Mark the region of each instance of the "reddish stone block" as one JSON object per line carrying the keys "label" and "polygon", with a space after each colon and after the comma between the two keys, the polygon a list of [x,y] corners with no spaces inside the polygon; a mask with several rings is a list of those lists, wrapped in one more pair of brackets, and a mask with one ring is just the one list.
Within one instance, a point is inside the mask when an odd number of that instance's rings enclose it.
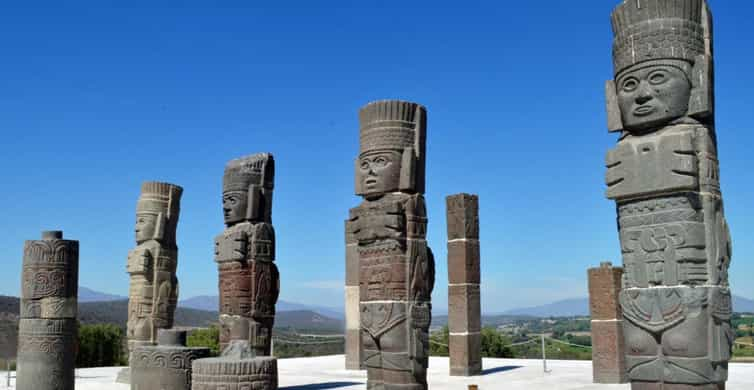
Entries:
{"label": "reddish stone block", "polygon": [[479,233],[478,202],[478,196],[469,194],[459,194],[446,197],[447,225],[448,240],[463,239],[479,239]]}
{"label": "reddish stone block", "polygon": [[466,240],[464,241],[458,241],[448,242],[448,276],[450,284],[475,283],[480,284],[480,246],[478,240]]}
{"label": "reddish stone block", "polygon": [[481,344],[481,335],[477,333],[462,335],[449,335],[450,374],[452,376],[470,376],[481,375],[482,371]]}
{"label": "reddish stone block", "polygon": [[478,332],[481,330],[481,321],[480,286],[477,284],[466,284],[462,285],[449,285],[449,317],[448,321],[449,327],[451,333]]}
{"label": "reddish stone block", "polygon": [[623,331],[623,320],[616,321],[592,321],[592,351],[593,373],[594,382],[606,384],[613,383],[626,383],[628,380],[626,371],[625,354]]}
{"label": "reddish stone block", "polygon": [[623,273],[623,269],[619,267],[614,267],[609,263],[604,263],[598,268],[593,268],[588,270],[588,276],[591,318],[594,320],[609,320],[622,318],[622,314],[619,302],[619,294],[621,290],[621,281]]}

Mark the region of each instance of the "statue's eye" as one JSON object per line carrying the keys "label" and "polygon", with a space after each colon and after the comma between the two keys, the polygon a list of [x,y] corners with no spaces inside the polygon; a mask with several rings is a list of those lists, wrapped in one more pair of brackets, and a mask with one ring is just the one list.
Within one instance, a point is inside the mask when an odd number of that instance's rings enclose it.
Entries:
{"label": "statue's eye", "polygon": [[661,84],[665,82],[668,79],[667,74],[665,71],[659,70],[661,71],[656,71],[650,74],[649,77],[649,82],[654,85]]}
{"label": "statue's eye", "polygon": [[625,80],[622,85],[622,90],[626,92],[631,92],[635,91],[638,87],[639,83],[637,79],[632,77]]}
{"label": "statue's eye", "polygon": [[368,161],[365,160],[361,162],[361,169],[363,170],[367,170],[369,169],[369,165]]}
{"label": "statue's eye", "polygon": [[386,163],[388,162],[387,158],[381,156],[376,158],[375,159],[374,161],[377,166],[383,167],[388,164]]}

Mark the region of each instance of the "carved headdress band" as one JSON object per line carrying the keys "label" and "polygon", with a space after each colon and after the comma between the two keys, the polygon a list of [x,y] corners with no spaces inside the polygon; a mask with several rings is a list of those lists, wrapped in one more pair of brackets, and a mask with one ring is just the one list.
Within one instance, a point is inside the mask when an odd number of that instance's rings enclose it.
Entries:
{"label": "carved headdress band", "polygon": [[417,157],[423,156],[425,143],[426,109],[417,103],[395,100],[384,100],[374,102],[367,105],[360,110],[360,154],[381,150],[395,150],[402,151],[407,148],[413,148]]}
{"label": "carved headdress band", "polygon": [[645,61],[674,59],[687,61],[693,64],[699,55],[711,56],[710,17],[706,0],[624,0],[612,13],[612,22],[614,35],[613,50],[614,74],[617,75],[631,66]]}
{"label": "carved headdress band", "polygon": [[158,214],[162,213],[166,219],[170,220],[177,216],[180,208],[180,199],[183,191],[182,187],[173,184],[160,182],[144,182],[142,186],[141,193],[137,203],[137,213],[149,213]]}
{"label": "carved headdress band", "polygon": [[232,160],[226,165],[223,181],[223,192],[236,191],[248,192],[250,185],[257,185],[267,189],[273,189],[274,183],[274,160],[272,155],[268,153],[261,153]]}

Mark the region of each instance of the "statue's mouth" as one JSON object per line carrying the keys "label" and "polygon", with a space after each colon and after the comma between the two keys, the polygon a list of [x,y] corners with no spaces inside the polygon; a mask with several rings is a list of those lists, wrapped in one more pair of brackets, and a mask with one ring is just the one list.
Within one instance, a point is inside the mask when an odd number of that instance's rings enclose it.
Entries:
{"label": "statue's mouth", "polygon": [[650,105],[643,105],[634,109],[634,115],[639,116],[646,116],[651,114],[655,111],[655,107],[654,107]]}
{"label": "statue's mouth", "polygon": [[368,187],[373,187],[377,184],[378,180],[375,178],[367,178],[365,181],[365,185]]}

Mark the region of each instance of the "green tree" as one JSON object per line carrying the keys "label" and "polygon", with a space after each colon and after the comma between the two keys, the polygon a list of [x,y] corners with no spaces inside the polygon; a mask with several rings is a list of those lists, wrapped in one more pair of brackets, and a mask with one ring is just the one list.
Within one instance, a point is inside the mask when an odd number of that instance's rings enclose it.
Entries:
{"label": "green tree", "polygon": [[503,335],[493,328],[489,327],[484,327],[481,332],[481,352],[483,357],[500,358],[513,358],[514,356],[513,352],[510,347],[512,343],[511,339]]}
{"label": "green tree", "polygon": [[449,330],[448,326],[444,326],[441,330],[430,335],[430,355],[435,356],[449,356],[449,351],[448,347],[449,343]]}
{"label": "green tree", "polygon": [[220,352],[219,348],[219,331],[218,327],[213,325],[208,328],[198,329],[191,331],[187,339],[187,346],[192,347],[205,347],[210,349],[211,356],[218,356]]}
{"label": "green tree", "polygon": [[78,333],[78,351],[76,359],[76,363],[77,367],[105,367],[123,365],[127,365],[127,358],[123,345],[124,334],[121,328],[112,324],[95,324],[93,325],[80,325]]}

